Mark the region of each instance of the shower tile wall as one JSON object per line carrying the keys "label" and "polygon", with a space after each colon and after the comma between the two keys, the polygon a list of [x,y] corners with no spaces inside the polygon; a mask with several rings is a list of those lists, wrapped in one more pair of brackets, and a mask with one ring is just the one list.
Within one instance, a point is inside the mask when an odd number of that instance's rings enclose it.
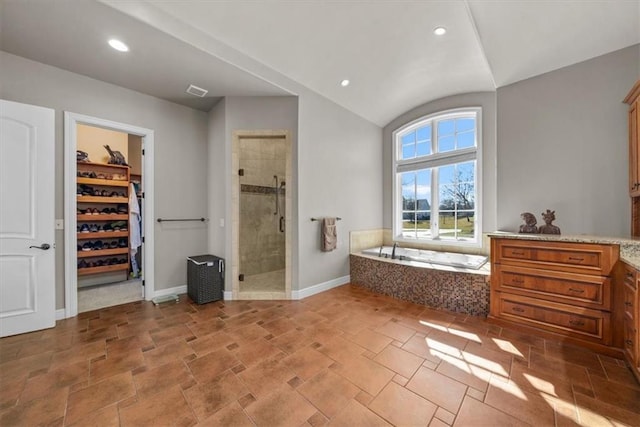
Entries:
{"label": "shower tile wall", "polygon": [[[244,174],[239,181],[245,188],[240,194],[240,228],[239,232],[240,248],[240,272],[246,276],[285,269],[285,233],[279,231],[279,224],[280,216],[284,216],[285,196],[284,190],[279,194],[282,212],[276,215],[275,183],[274,175],[278,176],[279,182],[285,179],[286,169],[286,149],[284,141],[280,139],[242,139],[240,146],[240,168],[244,169]],[[251,190],[250,186],[258,187]]]}

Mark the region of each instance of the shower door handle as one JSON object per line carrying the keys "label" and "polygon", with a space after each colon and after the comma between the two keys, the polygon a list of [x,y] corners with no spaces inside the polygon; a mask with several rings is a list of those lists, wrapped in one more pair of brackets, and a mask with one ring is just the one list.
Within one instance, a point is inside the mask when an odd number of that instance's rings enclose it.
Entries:
{"label": "shower door handle", "polygon": [[284,232],[286,230],[284,229],[285,223],[285,218],[282,216],[281,215],[279,222],[279,230],[280,232]]}

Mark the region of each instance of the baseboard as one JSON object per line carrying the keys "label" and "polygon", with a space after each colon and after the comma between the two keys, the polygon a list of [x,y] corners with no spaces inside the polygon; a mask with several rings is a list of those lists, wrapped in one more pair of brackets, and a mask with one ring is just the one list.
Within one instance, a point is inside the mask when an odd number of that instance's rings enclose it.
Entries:
{"label": "baseboard", "polygon": [[153,298],[161,296],[186,294],[187,292],[187,286],[185,285],[180,285],[182,286],[178,286],[171,288],[156,290],[154,292]]}
{"label": "baseboard", "polygon": [[340,277],[332,280],[308,287],[298,291],[292,291],[292,300],[297,300],[306,298],[331,289],[348,283],[350,282],[350,275]]}
{"label": "baseboard", "polygon": [[63,308],[55,311],[55,319],[56,321],[65,319],[66,317],[66,312],[64,308]]}
{"label": "baseboard", "polygon": [[223,294],[223,298],[226,302],[227,301],[233,300],[233,292],[231,291],[224,291]]}

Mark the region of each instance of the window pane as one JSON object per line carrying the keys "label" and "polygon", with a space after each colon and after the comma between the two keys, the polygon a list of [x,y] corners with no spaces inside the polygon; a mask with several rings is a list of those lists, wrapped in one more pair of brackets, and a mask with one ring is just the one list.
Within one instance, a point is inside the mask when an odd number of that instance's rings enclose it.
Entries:
{"label": "window pane", "polygon": [[415,156],[415,145],[410,145],[406,146],[402,146],[402,159],[407,159],[414,158]]}
{"label": "window pane", "polygon": [[415,158],[415,132],[411,132],[401,137],[402,146],[401,159],[408,159]]}
{"label": "window pane", "polygon": [[454,212],[442,212],[441,210],[439,217],[439,234],[440,238],[444,239],[448,239],[455,238],[456,234],[456,220]]}
{"label": "window pane", "polygon": [[415,143],[415,133],[413,132],[411,132],[401,137],[402,145],[406,145]]}
{"label": "window pane", "polygon": [[431,196],[431,169],[412,171],[400,174],[402,189],[402,236],[406,238],[426,238],[426,236],[431,236],[430,212]]}
{"label": "window pane", "polygon": [[454,135],[454,123],[456,122],[453,119],[449,120],[445,120],[438,122],[438,137],[450,135]]}
{"label": "window pane", "polygon": [[416,189],[416,199],[418,200],[418,204],[417,209],[422,210],[430,210],[431,190],[431,170],[427,169],[416,172],[416,180],[417,184]]}
{"label": "window pane", "polygon": [[475,237],[475,217],[473,211],[462,211],[458,213],[457,218],[458,238],[471,239]]}
{"label": "window pane", "polygon": [[472,130],[476,129],[475,128],[475,119],[473,118],[461,118],[456,120],[456,131],[458,132],[462,132]]}
{"label": "window pane", "polygon": [[428,142],[421,142],[417,144],[416,156],[420,157],[421,156],[431,155],[431,143],[430,141]]}
{"label": "window pane", "polygon": [[427,141],[431,139],[431,126],[429,125],[418,129],[416,133],[417,133],[417,141]]}
{"label": "window pane", "polygon": [[415,210],[416,204],[416,190],[415,186],[416,182],[415,177],[415,172],[407,172],[401,174],[402,196],[403,206],[403,210]]}
{"label": "window pane", "polygon": [[457,134],[457,147],[458,149],[474,147],[475,145],[475,133],[471,132],[464,132],[466,133]]}
{"label": "window pane", "polygon": [[451,136],[438,137],[438,152],[443,152],[450,151],[454,150],[455,146],[455,138],[452,134]]}

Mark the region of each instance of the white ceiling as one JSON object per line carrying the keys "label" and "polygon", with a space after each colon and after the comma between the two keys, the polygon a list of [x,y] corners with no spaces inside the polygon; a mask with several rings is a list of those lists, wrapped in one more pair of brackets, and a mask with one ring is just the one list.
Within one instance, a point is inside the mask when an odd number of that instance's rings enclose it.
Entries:
{"label": "white ceiling", "polygon": [[[147,2],[113,0],[109,6],[84,0],[48,1],[1,0],[0,48],[9,52],[206,111],[222,95],[246,96],[286,95],[296,91],[273,78],[275,72],[330,99],[361,116],[381,126],[414,107],[445,96],[474,91],[486,91],[635,44],[640,43],[640,0],[495,1],[481,0],[456,1],[326,0],[199,1],[153,0]],[[233,58],[250,58],[254,66],[214,56],[184,42],[179,26],[218,42],[237,54]],[[105,45],[106,38],[115,35],[122,37],[133,49],[128,55],[117,54]],[[203,101],[183,94],[189,82],[208,89],[211,97]],[[448,29],[447,34],[439,38],[431,31],[440,24]],[[146,25],[157,12],[170,19],[153,20],[154,27]],[[338,83],[346,77],[352,84],[344,89]]]}

